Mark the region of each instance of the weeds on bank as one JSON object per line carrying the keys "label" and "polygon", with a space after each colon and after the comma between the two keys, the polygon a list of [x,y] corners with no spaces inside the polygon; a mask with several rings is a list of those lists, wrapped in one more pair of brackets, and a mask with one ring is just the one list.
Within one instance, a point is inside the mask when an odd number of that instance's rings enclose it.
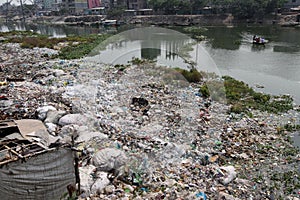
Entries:
{"label": "weeds on bank", "polygon": [[274,96],[254,91],[253,88],[249,87],[248,85],[241,81],[236,80],[228,76],[223,77],[224,82],[224,86],[226,91],[226,96],[228,103],[232,104],[231,111],[237,113],[245,112],[249,111],[249,108],[274,113],[278,113],[285,112],[293,108],[292,104],[293,100],[290,96],[286,95],[278,96]]}
{"label": "weeds on bank", "polygon": [[28,31],[13,31],[11,32],[1,33],[0,36],[7,38],[4,42],[19,43],[22,48],[33,48],[35,47],[44,48],[44,47],[53,49],[60,43],[66,43],[66,45],[60,49],[60,51],[57,57],[64,59],[75,59],[80,58],[88,54],[98,45],[106,39],[107,39],[109,35],[97,35],[71,36],[63,38],[50,38],[46,35],[42,35]]}
{"label": "weeds on bank", "polygon": [[202,35],[204,32],[208,30],[207,28],[194,26],[188,26],[190,27],[185,27],[183,30],[185,33],[190,34],[192,38],[198,40],[196,41],[201,41],[205,39],[205,36]]}
{"label": "weeds on bank", "polygon": [[[286,95],[278,96],[273,96],[268,94],[264,94],[256,91],[243,82],[228,76],[223,76],[222,79],[223,81],[214,80],[209,82],[209,84],[205,84],[200,87],[199,91],[205,99],[209,97],[213,99],[218,101],[221,96],[225,93],[227,103],[232,105],[230,111],[236,113],[241,113],[243,112],[252,115],[250,110],[253,109],[274,113],[278,113],[285,112],[293,108],[292,104],[293,100],[290,96]],[[186,79],[187,81],[196,83],[201,81],[205,76],[204,72],[198,72],[195,68],[189,71],[177,68],[176,70],[180,72]]]}
{"label": "weeds on bank", "polygon": [[92,52],[92,50],[96,48],[98,45],[109,37],[109,35],[88,35],[90,36],[85,36],[80,38],[80,40],[76,40],[77,42],[79,41],[79,44],[74,46],[69,46],[62,48],[58,56],[59,58],[64,59],[74,59],[81,58],[87,55]]}
{"label": "weeds on bank", "polygon": [[15,31],[4,32],[0,32],[0,37],[14,37],[29,36],[35,36],[40,34],[34,32],[28,31],[21,31],[13,30]]}
{"label": "weeds on bank", "polygon": [[200,82],[203,78],[202,74],[195,69],[194,68],[188,71],[188,70],[183,69],[179,68],[175,68],[175,70],[182,74],[187,81],[191,83],[196,83]]}

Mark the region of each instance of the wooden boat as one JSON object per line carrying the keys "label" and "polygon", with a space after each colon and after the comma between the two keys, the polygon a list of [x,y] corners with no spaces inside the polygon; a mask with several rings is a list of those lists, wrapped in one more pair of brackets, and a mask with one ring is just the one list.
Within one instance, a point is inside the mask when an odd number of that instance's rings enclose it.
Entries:
{"label": "wooden boat", "polygon": [[266,39],[259,37],[255,37],[254,35],[253,40],[253,44],[261,45],[265,45],[268,41],[269,40],[264,40]]}
{"label": "wooden boat", "polygon": [[264,41],[257,41],[253,40],[253,44],[261,45],[265,45],[267,43]]}

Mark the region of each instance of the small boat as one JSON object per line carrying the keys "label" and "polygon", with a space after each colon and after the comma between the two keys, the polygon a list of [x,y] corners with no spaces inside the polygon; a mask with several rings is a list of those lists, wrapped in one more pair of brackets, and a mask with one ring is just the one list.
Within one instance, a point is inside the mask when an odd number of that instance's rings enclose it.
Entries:
{"label": "small boat", "polygon": [[257,37],[255,34],[253,37],[253,42],[251,43],[259,45],[265,45],[268,41],[269,40],[265,40],[265,39],[261,37]]}
{"label": "small boat", "polygon": [[261,45],[265,45],[267,43],[264,41],[254,41],[253,39],[253,44]]}

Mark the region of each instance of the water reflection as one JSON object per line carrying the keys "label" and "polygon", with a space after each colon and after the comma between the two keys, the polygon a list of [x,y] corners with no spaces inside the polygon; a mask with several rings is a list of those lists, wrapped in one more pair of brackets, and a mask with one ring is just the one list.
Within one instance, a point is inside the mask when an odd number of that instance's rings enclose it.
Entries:
{"label": "water reflection", "polygon": [[273,50],[275,52],[291,53],[296,53],[300,51],[300,47],[298,46],[284,46],[274,45]]}
{"label": "water reflection", "polygon": [[[211,38],[206,43],[202,43],[203,47],[207,50],[212,57],[223,74],[232,76],[237,79],[244,81],[254,87],[256,84],[266,86],[261,91],[273,94],[291,94],[297,103],[300,103],[300,89],[299,91],[300,81],[300,30],[294,29],[287,29],[275,26],[259,26],[257,27],[245,26],[231,28],[225,31],[226,27],[211,27],[211,32],[217,32],[215,35],[207,36]],[[262,36],[270,41],[264,46],[252,45],[252,37],[254,34]],[[228,41],[217,40],[211,37],[220,36],[221,32],[224,34],[224,39]],[[225,34],[235,35],[237,40],[241,40],[240,44],[234,43],[232,36],[228,36]],[[222,44],[213,44],[218,41]],[[238,44],[238,48],[235,47]]]}
{"label": "water reflection", "polygon": [[179,32],[168,29],[153,27],[148,27],[146,28],[139,28],[123,32],[120,34],[109,38],[109,43],[102,46],[98,48],[98,55],[94,56],[93,55],[93,59],[106,63],[115,64],[123,64],[128,62],[134,57],[142,59],[156,60],[158,64],[163,65],[177,67],[187,68],[188,64],[184,61],[186,60],[180,56],[179,57],[180,52],[184,46],[192,42],[193,40],[187,36]]}
{"label": "water reflection", "polygon": [[255,52],[262,51],[266,49],[266,46],[264,45],[260,45],[252,44],[251,49],[251,51]]}
{"label": "water reflection", "polygon": [[17,30],[18,31],[30,31],[37,32],[37,33],[51,36],[56,37],[65,37],[71,35],[77,35],[92,34],[96,34],[102,31],[98,28],[86,27],[75,27],[59,25],[55,25],[37,24],[16,23],[15,23],[7,23],[3,24],[0,24],[0,32],[5,32]]}
{"label": "water reflection", "polygon": [[[207,37],[212,48],[216,49],[235,50],[239,50],[243,44],[248,44],[248,45],[252,44],[252,39],[253,35],[257,35],[261,36],[270,41],[267,45],[273,47],[274,52],[300,52],[300,31],[296,29],[292,28],[284,28],[276,26],[253,26],[242,25],[230,28],[224,27],[208,27],[206,32],[202,33]],[[259,47],[253,46],[252,51],[261,51],[265,49],[263,47]],[[279,43],[284,43],[284,45]]]}

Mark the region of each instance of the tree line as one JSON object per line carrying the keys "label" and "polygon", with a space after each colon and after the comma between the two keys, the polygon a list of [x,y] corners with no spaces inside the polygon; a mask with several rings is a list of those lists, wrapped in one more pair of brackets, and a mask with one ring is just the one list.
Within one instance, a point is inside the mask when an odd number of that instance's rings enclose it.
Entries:
{"label": "tree line", "polygon": [[174,14],[203,14],[204,10],[209,11],[209,13],[215,14],[232,13],[236,17],[240,19],[259,18],[263,17],[265,15],[273,12],[277,12],[278,8],[282,7],[286,0],[148,0],[148,6],[154,9],[154,11],[169,15]]}

